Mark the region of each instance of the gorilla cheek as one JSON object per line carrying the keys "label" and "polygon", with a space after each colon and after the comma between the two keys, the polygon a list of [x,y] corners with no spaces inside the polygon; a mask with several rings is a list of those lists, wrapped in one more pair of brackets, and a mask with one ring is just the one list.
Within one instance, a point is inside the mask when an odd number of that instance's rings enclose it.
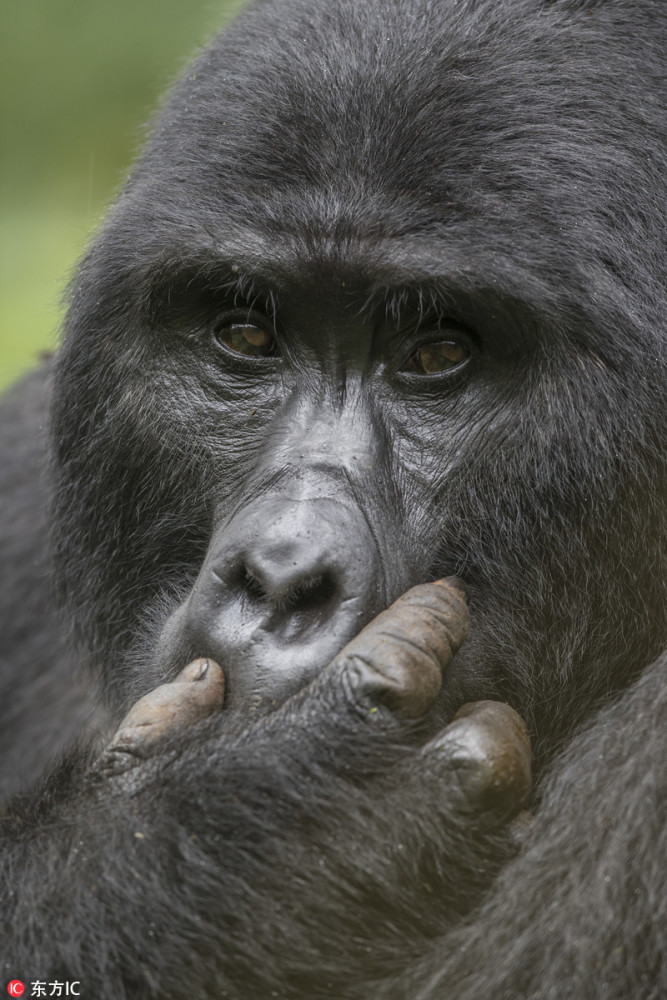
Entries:
{"label": "gorilla cheek", "polygon": [[176,672],[194,655],[211,657],[222,665],[227,682],[225,705],[249,711],[279,703],[311,680],[360,629],[386,605],[380,554],[367,521],[355,503],[325,498],[290,500],[270,495],[249,503],[215,532],[204,563],[188,599],[168,620],[159,639],[157,656],[163,671]]}

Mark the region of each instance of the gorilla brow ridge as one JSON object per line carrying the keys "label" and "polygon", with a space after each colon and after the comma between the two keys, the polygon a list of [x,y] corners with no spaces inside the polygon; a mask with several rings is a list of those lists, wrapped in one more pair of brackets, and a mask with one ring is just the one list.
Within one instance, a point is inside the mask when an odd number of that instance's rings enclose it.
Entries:
{"label": "gorilla brow ridge", "polygon": [[173,308],[173,292],[179,288],[188,293],[198,289],[206,294],[223,298],[231,303],[234,308],[247,308],[249,313],[256,309],[263,311],[275,324],[278,306],[276,289],[269,284],[260,282],[257,275],[244,271],[231,259],[211,253],[209,248],[184,254],[180,248],[174,248],[174,252],[151,263],[145,273],[145,282],[148,287],[149,317],[153,322],[164,312]]}
{"label": "gorilla brow ridge", "polygon": [[383,312],[385,320],[398,328],[402,325],[404,314],[413,309],[419,314],[415,329],[419,329],[424,321],[431,317],[440,317],[448,312],[452,306],[452,295],[433,284],[419,282],[411,286],[405,285],[396,287],[384,286],[372,290],[359,309],[359,316],[369,321]]}

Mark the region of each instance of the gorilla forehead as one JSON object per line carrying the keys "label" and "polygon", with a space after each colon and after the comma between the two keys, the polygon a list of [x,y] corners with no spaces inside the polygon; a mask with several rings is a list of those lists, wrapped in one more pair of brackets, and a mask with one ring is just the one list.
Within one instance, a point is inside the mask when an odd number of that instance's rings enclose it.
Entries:
{"label": "gorilla forehead", "polygon": [[[655,293],[663,300],[655,265],[644,258],[665,189],[657,138],[665,126],[638,73],[632,42],[615,46],[612,35],[627,31],[618,5],[472,0],[312,3],[299,0],[255,4],[207,49],[171,95],[114,216],[127,231],[119,246],[147,260],[212,252],[253,274],[260,268],[275,283],[290,269],[302,277],[305,262],[364,275],[386,285],[444,276],[456,286],[476,289],[480,282],[536,304],[539,311],[571,309],[574,316],[595,296],[598,320],[633,328],[640,306],[621,302],[641,269],[642,307],[650,302],[652,272],[656,274]],[[651,33],[641,34],[644,5],[633,5],[633,34],[642,40],[644,72],[650,72]],[[629,109],[645,118],[645,135],[631,151],[626,141]],[[645,211],[652,192],[656,196],[655,213]],[[114,254],[114,242],[104,245],[107,258]]]}
{"label": "gorilla forehead", "polygon": [[[626,68],[599,32],[602,11],[573,10],[573,4],[546,4],[532,0],[456,2],[349,0],[331,4],[281,0],[253,5],[207,51],[184,78],[164,110],[148,152],[146,171],[180,181],[196,187],[205,179],[207,194],[222,190],[265,195],[268,189],[307,191],[351,195],[365,201],[381,190],[393,201],[409,200],[408,226],[420,225],[419,204],[430,217],[435,203],[451,218],[471,208],[470,198],[489,210],[500,193],[503,203],[528,187],[526,171],[542,173],[540,180],[569,191],[572,172],[590,166],[592,138],[622,141],[617,122],[610,121],[610,97],[621,90],[613,80]],[[545,207],[551,204],[551,189],[539,199]],[[600,104],[600,118],[580,112],[593,110]],[[591,65],[591,49],[598,53],[594,70]],[[621,91],[627,104],[627,77]],[[611,49],[600,58],[600,45]]]}

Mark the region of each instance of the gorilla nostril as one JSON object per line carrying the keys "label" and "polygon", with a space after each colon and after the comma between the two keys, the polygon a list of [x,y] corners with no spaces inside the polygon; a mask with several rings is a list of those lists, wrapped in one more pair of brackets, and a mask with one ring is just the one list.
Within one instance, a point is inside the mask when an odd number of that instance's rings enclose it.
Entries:
{"label": "gorilla nostril", "polygon": [[306,613],[310,611],[319,611],[332,602],[338,592],[338,587],[335,579],[331,574],[325,573],[297,581],[284,592],[277,595],[274,602],[277,609],[289,612]]}
{"label": "gorilla nostril", "polygon": [[270,597],[273,610],[271,630],[281,635],[284,641],[292,642],[303,641],[304,636],[312,629],[323,627],[334,615],[340,603],[340,589],[333,574],[325,573],[300,577]]}
{"label": "gorilla nostril", "polygon": [[248,568],[247,564],[243,564],[239,569],[235,583],[244,593],[256,601],[268,602],[269,599],[267,589],[260,579]]}
{"label": "gorilla nostril", "polygon": [[310,572],[306,569],[296,573],[292,566],[284,567],[274,564],[267,566],[254,565],[251,559],[246,559],[236,568],[230,581],[231,588],[241,592],[245,597],[269,607],[281,617],[320,614],[338,598],[339,588],[335,574],[329,571],[319,572]]}

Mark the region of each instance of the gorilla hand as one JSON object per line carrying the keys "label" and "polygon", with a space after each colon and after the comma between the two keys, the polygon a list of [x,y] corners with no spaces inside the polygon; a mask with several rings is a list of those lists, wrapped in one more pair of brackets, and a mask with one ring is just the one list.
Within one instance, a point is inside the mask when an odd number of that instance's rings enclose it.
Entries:
{"label": "gorilla hand", "polygon": [[[453,578],[413,587],[363,629],[361,633],[344,648],[305,695],[311,698],[317,689],[333,685],[344,692],[349,703],[372,716],[383,706],[402,719],[417,719],[426,713],[440,692],[443,674],[468,633],[468,611],[460,580]],[[501,702],[483,701],[462,706],[449,726],[417,753],[398,766],[406,774],[392,779],[401,789],[410,776],[425,772],[442,779],[448,773],[450,790],[462,810],[493,826],[515,815],[531,791],[531,756],[529,735],[523,722],[514,710]]]}
{"label": "gorilla hand", "polygon": [[[311,701],[336,686],[353,706],[372,717],[382,705],[406,720],[419,718],[430,708],[439,692],[443,673],[468,632],[468,612],[458,581],[452,579],[414,587],[374,620],[342,650],[318,680],[297,699]],[[523,722],[508,705],[489,701],[462,706],[451,724],[407,763],[406,778],[417,769],[442,776],[448,771],[456,778],[455,793],[462,809],[486,817],[490,825],[515,813],[530,791],[530,744]],[[202,657],[186,666],[174,681],[162,685],[139,700],[127,714],[96,765],[104,775],[118,775],[157,754],[164,740],[221,709],[224,694],[224,676],[217,662]]]}
{"label": "gorilla hand", "polygon": [[[451,579],[414,587],[362,630],[338,655],[322,675],[298,700],[312,702],[322,695],[325,702],[333,689],[343,693],[352,706],[371,717],[383,706],[404,719],[417,719],[431,707],[440,690],[442,675],[468,632],[468,611],[458,580]],[[401,789],[412,775],[426,773],[449,786],[450,800],[455,797],[461,810],[493,826],[515,814],[530,792],[530,742],[523,722],[508,705],[490,701],[464,705],[444,731],[399,767],[406,773],[396,783]],[[165,740],[219,710],[224,696],[224,676],[218,663],[202,657],[185,667],[173,682],[162,685],[139,700],[127,714],[96,765],[103,774],[117,776],[158,753]]]}
{"label": "gorilla hand", "polygon": [[[415,587],[374,620],[308,685],[273,712],[249,723],[238,712],[221,710],[224,676],[214,661],[195,660],[174,680],[136,702],[87,778],[66,762],[39,794],[16,813],[1,862],[19,877],[23,891],[8,894],[6,963],[12,974],[81,979],[100,1000],[120,995],[188,997],[321,997],[326,967],[326,996],[355,997],[419,959],[425,937],[445,933],[482,901],[496,872],[517,852],[509,820],[519,809],[530,785],[528,740],[522,723],[508,706],[486,702],[465,706],[435,740],[419,745],[419,720],[438,696],[442,675],[467,632],[467,610],[456,580]],[[37,935],[42,945],[38,969],[30,943]],[[150,913],[150,921],[137,925],[136,912]],[[57,922],[52,919],[53,899],[60,900]],[[199,963],[189,961],[195,947]]]}

